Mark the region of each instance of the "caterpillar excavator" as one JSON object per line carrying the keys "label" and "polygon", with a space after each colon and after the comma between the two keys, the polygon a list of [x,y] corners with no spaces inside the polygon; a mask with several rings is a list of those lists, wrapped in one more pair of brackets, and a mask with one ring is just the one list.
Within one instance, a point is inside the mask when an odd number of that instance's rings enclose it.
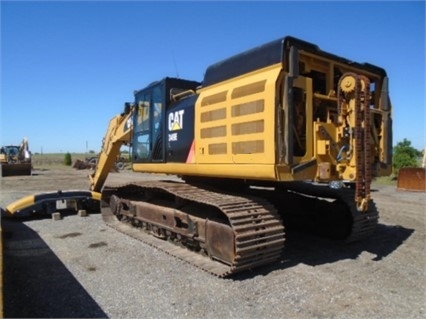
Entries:
{"label": "caterpillar excavator", "polygon": [[[392,110],[388,92],[388,78],[384,69],[368,63],[357,63],[324,51],[314,44],[287,36],[226,59],[208,67],[202,82],[167,77],[135,92],[133,103],[125,103],[124,112],[111,119],[96,169],[90,176],[90,191],[75,191],[33,195],[6,207],[7,215],[45,211],[51,201],[59,200],[76,200],[80,207],[93,209],[100,202],[102,216],[108,225],[220,277],[279,261],[282,257],[285,240],[285,227],[301,229],[346,242],[356,241],[371,235],[378,221],[378,212],[371,195],[370,184],[375,176],[390,175],[392,167]],[[169,179],[105,185],[108,174],[123,143],[132,145],[132,171],[178,175],[180,180]]]}

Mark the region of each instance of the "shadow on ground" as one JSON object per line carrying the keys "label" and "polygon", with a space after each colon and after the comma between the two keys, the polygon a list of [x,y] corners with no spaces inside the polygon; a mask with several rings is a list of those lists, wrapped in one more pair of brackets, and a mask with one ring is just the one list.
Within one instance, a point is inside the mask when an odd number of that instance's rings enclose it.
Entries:
{"label": "shadow on ground", "polygon": [[283,259],[273,264],[248,272],[237,274],[233,278],[237,280],[244,280],[252,277],[254,272],[259,275],[266,275],[274,270],[290,268],[302,264],[312,266],[316,266],[335,262],[348,259],[355,259],[365,252],[369,253],[372,261],[379,261],[389,255],[401,246],[414,232],[414,230],[395,225],[390,225],[378,224],[376,230],[372,236],[363,240],[353,243],[347,244],[340,242],[305,233],[293,231],[287,231],[285,247],[283,253]]}
{"label": "shadow on ground", "polygon": [[[15,220],[2,218],[2,224],[4,240],[4,311],[5,317],[58,317],[62,318],[77,317],[85,318],[106,317],[106,315],[95,301],[85,290],[50,249],[44,241],[34,231],[23,224],[24,219]],[[272,264],[234,275],[231,279],[238,280],[245,280],[257,275],[266,275],[271,272],[280,269],[287,269],[302,264],[313,266],[327,264],[349,259],[355,260],[363,253],[368,253],[367,257],[376,263],[391,254],[396,250],[414,233],[414,229],[410,229],[395,225],[378,224],[376,229],[372,236],[363,240],[349,244],[297,231],[286,230],[286,241],[282,259]]]}
{"label": "shadow on ground", "polygon": [[2,218],[3,248],[3,282],[4,318],[98,318],[107,316],[96,302],[80,284],[43,240],[35,232],[20,221]]}

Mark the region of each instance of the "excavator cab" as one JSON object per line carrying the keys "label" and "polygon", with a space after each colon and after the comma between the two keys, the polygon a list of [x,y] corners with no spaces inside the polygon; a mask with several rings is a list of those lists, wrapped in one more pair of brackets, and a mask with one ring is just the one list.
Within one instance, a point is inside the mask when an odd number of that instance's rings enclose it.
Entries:
{"label": "excavator cab", "polygon": [[[155,82],[143,89],[135,92],[135,109],[133,117],[134,132],[133,139],[133,163],[139,163],[164,162],[175,159],[182,150],[170,146],[176,142],[179,137],[193,138],[193,109],[190,111],[186,105],[192,105],[186,101],[182,101],[181,96],[195,95],[195,90],[201,84],[198,82],[172,78],[164,78],[163,80]],[[187,129],[183,124],[184,116],[186,121]]]}

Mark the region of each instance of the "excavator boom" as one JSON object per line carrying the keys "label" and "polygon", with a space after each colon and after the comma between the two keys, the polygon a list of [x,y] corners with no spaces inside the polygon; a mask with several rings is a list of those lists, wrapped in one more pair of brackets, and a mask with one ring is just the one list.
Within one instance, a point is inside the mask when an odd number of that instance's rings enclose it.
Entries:
{"label": "excavator boom", "polygon": [[131,142],[133,125],[132,122],[132,117],[134,108],[128,103],[126,103],[125,112],[111,119],[107,132],[104,138],[102,148],[94,174],[89,175],[90,181],[90,189],[96,192],[100,192],[110,171],[113,167],[122,145],[127,144]]}

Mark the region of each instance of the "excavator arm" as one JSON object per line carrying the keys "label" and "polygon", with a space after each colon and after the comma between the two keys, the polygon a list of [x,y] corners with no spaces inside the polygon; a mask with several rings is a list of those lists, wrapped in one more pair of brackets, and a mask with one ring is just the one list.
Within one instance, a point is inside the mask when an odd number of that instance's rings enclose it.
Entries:
{"label": "excavator arm", "polygon": [[90,181],[90,189],[96,192],[100,192],[110,171],[114,165],[117,157],[118,156],[122,145],[130,143],[132,135],[133,129],[132,117],[134,109],[130,104],[126,103],[126,108],[125,112],[116,116],[111,120],[106,134],[103,141],[103,144],[96,168],[93,174],[89,175]]}

